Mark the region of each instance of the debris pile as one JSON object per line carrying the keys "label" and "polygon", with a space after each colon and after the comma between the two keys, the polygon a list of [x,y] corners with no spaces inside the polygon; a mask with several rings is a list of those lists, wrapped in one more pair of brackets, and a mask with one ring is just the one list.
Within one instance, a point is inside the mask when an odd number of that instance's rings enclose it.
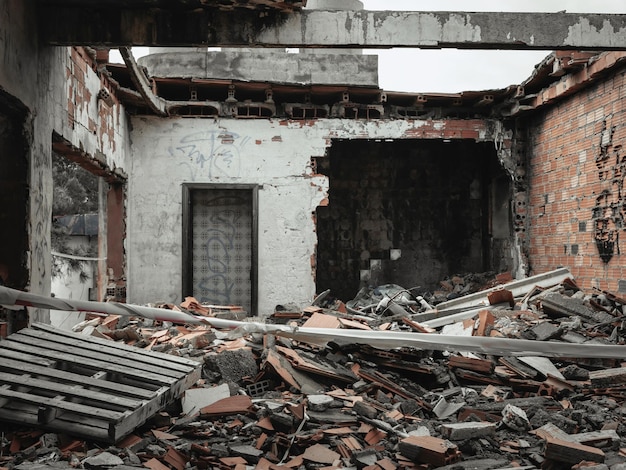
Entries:
{"label": "debris pile", "polygon": [[75,327],[78,333],[198,361],[202,364],[201,378],[178,399],[113,445],[87,440],[78,433],[53,433],[6,424],[0,445],[0,468],[53,468],[254,469],[472,469],[536,468],[547,469],[626,469],[626,434],[625,299],[606,291],[582,292],[565,269],[518,281],[500,275],[486,290],[466,289],[461,277],[442,286],[442,291],[432,295],[410,292],[392,284],[364,291],[345,304],[323,293],[304,309],[288,304],[280,305],[267,321],[242,321],[237,309],[221,309],[218,316],[190,298],[181,306],[162,305],[203,320],[182,325],[136,316],[97,316]]}

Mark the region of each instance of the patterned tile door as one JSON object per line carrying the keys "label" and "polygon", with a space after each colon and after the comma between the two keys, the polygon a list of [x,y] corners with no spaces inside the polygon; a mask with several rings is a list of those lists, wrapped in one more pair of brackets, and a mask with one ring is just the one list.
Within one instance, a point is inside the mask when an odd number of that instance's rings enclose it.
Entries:
{"label": "patterned tile door", "polygon": [[252,281],[251,277],[252,263],[253,226],[252,219],[253,215],[252,194],[250,190],[224,189],[193,190],[191,194],[192,226],[192,274],[193,296],[203,304],[222,305],[240,305],[250,313],[252,305]]}

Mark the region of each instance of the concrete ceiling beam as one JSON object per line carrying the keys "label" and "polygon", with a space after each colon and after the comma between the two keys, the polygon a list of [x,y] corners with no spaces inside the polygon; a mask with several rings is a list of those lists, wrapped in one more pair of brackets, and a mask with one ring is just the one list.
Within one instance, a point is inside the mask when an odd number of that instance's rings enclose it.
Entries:
{"label": "concrete ceiling beam", "polygon": [[370,49],[400,47],[433,48],[557,50],[626,50],[626,14],[556,13],[363,11],[343,11],[305,10],[290,12],[246,10],[228,11],[206,8],[194,10],[153,8],[110,8],[93,5],[87,9],[68,4],[48,5],[43,1],[38,8],[41,37],[45,43],[54,45],[129,46],[164,46],[287,47],[310,48],[320,47],[337,48],[355,47]]}

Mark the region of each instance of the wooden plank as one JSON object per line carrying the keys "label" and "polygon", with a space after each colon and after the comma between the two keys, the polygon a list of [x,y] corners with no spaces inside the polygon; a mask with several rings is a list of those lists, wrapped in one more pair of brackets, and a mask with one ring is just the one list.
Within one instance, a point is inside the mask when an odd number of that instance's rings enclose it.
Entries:
{"label": "wooden plank", "polygon": [[69,346],[45,339],[32,337],[21,332],[10,335],[8,343],[16,342],[39,347],[44,348],[49,351],[57,351],[63,353],[70,354],[76,358],[83,358],[90,365],[94,360],[103,362],[112,363],[125,367],[134,368],[139,368],[145,372],[157,374],[164,376],[177,378],[185,374],[184,373],[170,370],[165,367],[161,367],[138,362],[130,358],[115,357],[103,352],[89,351],[81,347]]}
{"label": "wooden plank", "polygon": [[111,436],[115,438],[115,440],[125,436],[133,431],[139,426],[143,424],[160,410],[163,408],[164,404],[168,403],[178,395],[174,393],[171,388],[164,387],[161,393],[141,407],[137,409],[128,415],[122,420],[113,424],[110,430]]}
{"label": "wooden plank", "polygon": [[[85,417],[81,417],[82,421],[67,421],[64,419],[56,419],[53,424],[42,424],[38,422],[37,407],[33,412],[29,413],[23,406],[17,409],[0,408],[0,420],[17,423],[24,425],[66,433],[72,435],[81,435],[101,441],[105,441],[109,440],[108,422],[96,422]],[[62,417],[65,418],[67,414]]]}
{"label": "wooden plank", "polygon": [[168,363],[175,363],[188,366],[192,368],[197,367],[198,362],[192,359],[172,355],[159,352],[145,350],[117,342],[105,340],[100,338],[90,337],[65,330],[57,329],[49,325],[39,323],[35,323],[30,327],[36,330],[40,330],[63,337],[77,339],[82,342],[100,344],[108,347],[106,348],[112,350],[118,349],[122,351],[131,352],[147,357],[159,357],[166,358]]}
{"label": "wooden plank", "polygon": [[62,410],[67,410],[82,415],[106,419],[113,421],[118,421],[124,416],[123,412],[112,411],[98,408],[73,402],[68,402],[58,398],[50,398],[12,390],[0,389],[0,396],[7,398],[12,398],[41,406],[47,406]]}
{"label": "wooden plank", "polygon": [[[20,362],[8,359],[2,359],[0,362],[0,369],[6,369],[48,378],[52,380],[57,380],[80,383],[85,386],[98,388],[100,390],[108,390],[125,396],[143,399],[151,398],[154,394],[153,389],[144,389],[102,379],[97,379],[87,376],[76,374],[66,371],[61,371],[56,369],[27,364],[21,364]],[[4,351],[0,348],[0,357]]]}
{"label": "wooden plank", "polygon": [[5,349],[1,347],[3,343],[0,341],[0,357],[9,359],[13,359],[18,360],[23,363],[27,363],[34,364],[45,367],[54,367],[56,361],[50,360],[43,357]]}
{"label": "wooden plank", "polygon": [[90,359],[85,364],[85,358],[78,358],[68,353],[64,353],[48,350],[42,347],[7,340],[0,343],[0,346],[18,351],[35,353],[71,364],[76,364],[96,370],[104,370],[113,373],[121,374],[127,377],[131,377],[137,380],[150,382],[156,384],[164,384],[171,385],[175,383],[177,379],[170,377],[164,377],[164,376],[135,369],[131,367]]}
{"label": "wooden plank", "polygon": [[449,357],[449,361],[448,365],[452,368],[459,368],[476,372],[487,374],[493,374],[495,367],[493,360],[485,359],[471,358],[455,355]]}
{"label": "wooden plank", "polygon": [[97,402],[106,408],[115,407],[129,408],[134,409],[142,405],[141,401],[113,395],[87,389],[78,384],[70,385],[38,379],[28,375],[19,375],[0,372],[0,381],[10,385],[19,385],[30,388],[29,393],[34,394],[35,389],[38,393],[45,392],[54,392],[79,399]]}
{"label": "wooden plank", "polygon": [[[102,344],[95,342],[85,341],[84,338],[76,338],[72,336],[62,335],[54,335],[42,330],[23,329],[18,333],[33,337],[57,342],[63,345],[77,347],[86,352],[91,351],[95,353],[106,352],[107,355],[125,360],[154,366],[166,369],[170,369],[179,373],[187,373],[194,368],[196,364],[181,363],[177,361],[170,361],[164,362],[161,357],[153,355],[144,354],[142,349],[129,347],[129,351],[125,348],[110,347],[106,342],[108,340],[100,340],[106,343]],[[118,344],[114,341],[110,341],[111,344]],[[169,360],[169,356],[178,357],[170,355],[166,355]],[[14,339],[13,334],[10,339]]]}
{"label": "wooden plank", "polygon": [[[113,348],[109,348],[104,344],[99,344],[59,335],[53,335],[43,331],[31,330],[27,329],[10,336],[12,340],[27,342],[27,340],[22,340],[23,335],[60,345],[56,350],[67,352],[67,347],[72,347],[81,351],[83,356],[94,355],[95,358],[99,354],[105,353],[109,357],[114,358],[125,364],[129,362],[160,368],[166,371],[172,370],[174,376],[181,373],[185,373],[192,369],[192,366],[175,363],[165,363],[160,357],[153,357],[138,353],[141,349],[135,347],[135,351],[126,351],[122,349]],[[111,344],[116,344],[112,340]]]}

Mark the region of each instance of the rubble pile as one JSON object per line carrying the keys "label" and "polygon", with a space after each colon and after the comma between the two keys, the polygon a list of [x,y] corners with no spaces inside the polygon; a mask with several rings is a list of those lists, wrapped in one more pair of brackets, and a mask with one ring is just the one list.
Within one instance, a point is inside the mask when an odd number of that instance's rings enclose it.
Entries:
{"label": "rubble pile", "polygon": [[323,293],[304,309],[288,304],[280,305],[266,321],[242,321],[239,309],[209,309],[189,297],[182,306],[160,305],[205,318],[207,324],[181,325],[139,317],[97,316],[75,327],[84,334],[201,361],[203,378],[173,403],[113,446],[71,436],[6,425],[0,441],[0,468],[15,469],[49,468],[254,469],[332,469],[347,468],[371,470],[412,469],[626,469],[626,402],[625,334],[626,300],[606,291],[583,292],[567,274],[544,275],[541,282],[517,282],[504,275],[481,281],[484,291],[460,276],[442,283],[442,291],[432,294],[411,292],[393,284],[364,290],[346,304]]}

